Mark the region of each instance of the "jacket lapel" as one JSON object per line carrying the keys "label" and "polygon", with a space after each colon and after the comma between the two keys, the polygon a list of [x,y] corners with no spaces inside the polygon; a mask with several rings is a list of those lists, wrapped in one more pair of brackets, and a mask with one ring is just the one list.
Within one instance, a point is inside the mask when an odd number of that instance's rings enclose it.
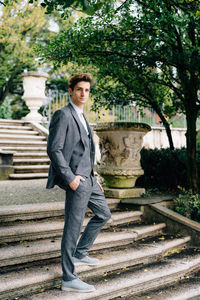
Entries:
{"label": "jacket lapel", "polygon": [[84,138],[83,138],[85,131],[85,130],[76,112],[71,104],[69,102],[69,105],[72,115],[76,122],[78,126],[81,138],[83,143],[84,143]]}

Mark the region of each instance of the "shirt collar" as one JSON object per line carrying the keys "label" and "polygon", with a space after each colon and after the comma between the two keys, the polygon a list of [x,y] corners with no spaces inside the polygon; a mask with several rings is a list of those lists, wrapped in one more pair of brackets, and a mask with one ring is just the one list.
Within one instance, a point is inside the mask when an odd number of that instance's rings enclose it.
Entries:
{"label": "shirt collar", "polygon": [[71,100],[69,101],[70,103],[73,107],[79,116],[80,113],[84,113],[83,112],[79,107],[77,107]]}

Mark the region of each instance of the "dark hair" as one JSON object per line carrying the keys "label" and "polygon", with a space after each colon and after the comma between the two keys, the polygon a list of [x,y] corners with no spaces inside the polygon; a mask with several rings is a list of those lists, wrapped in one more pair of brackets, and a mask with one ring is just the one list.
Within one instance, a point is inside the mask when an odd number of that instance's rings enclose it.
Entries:
{"label": "dark hair", "polygon": [[93,79],[91,75],[86,73],[82,73],[84,74],[79,74],[74,76],[70,78],[69,83],[69,88],[71,88],[73,90],[76,84],[79,82],[83,81],[88,82],[90,83],[90,87],[92,87],[93,83]]}

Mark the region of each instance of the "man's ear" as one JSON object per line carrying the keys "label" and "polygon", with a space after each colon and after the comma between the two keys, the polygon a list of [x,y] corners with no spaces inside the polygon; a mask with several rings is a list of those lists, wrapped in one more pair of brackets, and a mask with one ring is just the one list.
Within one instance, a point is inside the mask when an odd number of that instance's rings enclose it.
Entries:
{"label": "man's ear", "polygon": [[69,88],[69,94],[72,95],[72,90],[73,89]]}

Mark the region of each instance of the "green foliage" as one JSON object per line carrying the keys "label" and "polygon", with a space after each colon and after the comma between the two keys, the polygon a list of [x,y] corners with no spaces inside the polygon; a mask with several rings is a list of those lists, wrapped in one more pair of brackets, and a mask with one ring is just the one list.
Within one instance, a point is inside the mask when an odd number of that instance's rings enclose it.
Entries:
{"label": "green foliage", "polygon": [[[113,1],[107,13],[103,6],[95,15],[80,18],[72,28],[63,31],[45,47],[41,47],[41,52],[44,58],[55,62],[57,66],[71,62],[88,65],[94,65],[98,70],[99,97],[96,97],[96,105],[105,106],[113,100],[124,102],[133,99],[143,105],[150,106],[157,112],[165,127],[169,129],[163,114],[173,115],[176,111],[186,113],[187,125],[187,146],[188,182],[193,190],[197,190],[196,153],[196,121],[200,107],[200,100],[198,94],[200,87],[200,45],[199,41],[200,29],[200,2],[193,0],[130,0],[121,2]],[[168,129],[168,136],[170,141],[169,133]],[[165,108],[163,111],[163,103]]]}
{"label": "green foliage", "polygon": [[181,189],[181,194],[179,194],[178,198],[174,199],[174,207],[175,211],[182,215],[195,221],[200,222],[200,195],[198,194],[192,194],[194,193],[190,190],[188,191],[183,188],[179,188]]}
{"label": "green foliage", "polygon": [[20,120],[23,117],[27,115],[30,111],[25,102],[20,96],[16,96],[14,100],[13,99],[10,105],[11,111],[12,111],[11,118],[12,119]]}
{"label": "green foliage", "polygon": [[10,104],[10,100],[7,98],[6,98],[0,108],[0,118],[5,119],[11,119],[12,113],[11,107]]}
{"label": "green foliage", "polygon": [[[71,12],[70,8],[77,9],[75,10],[80,10],[85,13],[89,15],[93,15],[96,11],[100,10],[103,5],[105,6],[105,4],[110,6],[110,2],[112,2],[113,1],[97,0],[99,1],[89,0],[91,1],[85,0],[42,0],[44,1],[40,1],[40,5],[45,8],[46,8],[46,13],[51,14],[55,9],[61,13],[61,17],[67,17],[69,16]],[[29,0],[29,3],[33,3],[37,0]]]}
{"label": "green foliage", "polygon": [[[144,175],[137,179],[137,186],[142,186],[146,188],[157,188],[160,190],[176,190],[178,186],[180,186],[188,188],[187,184],[186,165],[186,149],[184,148],[171,151],[170,149],[147,149],[143,148],[141,151],[141,165],[144,170]],[[200,173],[200,159],[198,162],[199,168]]]}

